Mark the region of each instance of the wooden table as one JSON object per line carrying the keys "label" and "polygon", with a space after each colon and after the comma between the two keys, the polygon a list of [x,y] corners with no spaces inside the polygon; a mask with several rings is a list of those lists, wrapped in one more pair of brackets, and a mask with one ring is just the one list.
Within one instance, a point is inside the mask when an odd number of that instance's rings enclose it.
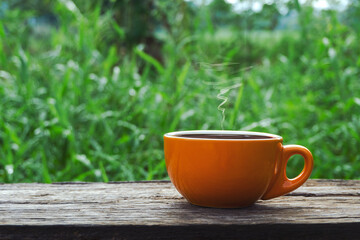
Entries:
{"label": "wooden table", "polygon": [[196,239],[339,239],[360,239],[360,181],[330,180],[309,180],[304,186],[288,195],[265,201],[259,201],[251,207],[240,209],[218,209],[198,207],[191,205],[179,195],[171,183],[166,181],[102,183],[6,184],[0,184],[0,239],[152,239],[156,238],[181,239],[191,238]]}

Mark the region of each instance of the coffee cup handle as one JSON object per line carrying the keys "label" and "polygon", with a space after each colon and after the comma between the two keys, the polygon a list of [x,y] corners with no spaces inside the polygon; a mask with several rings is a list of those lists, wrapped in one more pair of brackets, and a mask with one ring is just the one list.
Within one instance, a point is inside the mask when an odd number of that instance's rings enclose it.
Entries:
{"label": "coffee cup handle", "polygon": [[[283,147],[282,157],[280,157],[276,165],[275,170],[275,175],[269,186],[267,190],[261,199],[265,200],[277,197],[283,195],[292,191],[296,189],[302,185],[309,178],[313,168],[313,158],[311,152],[306,148],[302,146],[298,145],[287,145]],[[289,179],[286,174],[286,168],[289,158],[296,154],[301,155],[304,159],[304,167],[301,173],[296,177],[292,179]]]}

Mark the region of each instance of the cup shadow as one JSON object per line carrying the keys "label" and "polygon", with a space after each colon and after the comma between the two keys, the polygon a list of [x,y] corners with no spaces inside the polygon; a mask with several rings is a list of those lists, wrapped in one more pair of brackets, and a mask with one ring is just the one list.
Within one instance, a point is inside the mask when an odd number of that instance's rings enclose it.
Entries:
{"label": "cup shadow", "polygon": [[190,203],[184,199],[183,201],[179,201],[172,203],[172,207],[173,205],[176,209],[193,210],[198,210],[211,211],[209,210],[216,211],[240,211],[238,212],[245,211],[250,211],[269,210],[282,210],[286,209],[286,208],[279,206],[274,206],[266,205],[266,203],[261,202],[257,202],[249,206],[238,208],[220,208],[208,207],[196,205]]}
{"label": "cup shadow", "polygon": [[292,208],[288,206],[279,206],[281,205],[274,206],[270,206],[263,202],[258,202],[250,206],[242,208],[214,208],[198,206],[191,204],[185,200],[183,201],[179,201],[172,203],[168,213],[173,218],[175,218],[182,222],[187,223],[210,224],[235,224],[233,223],[247,224],[251,222],[254,223],[263,223],[267,222],[271,219],[281,218],[285,214],[294,214],[297,210],[296,208]]}

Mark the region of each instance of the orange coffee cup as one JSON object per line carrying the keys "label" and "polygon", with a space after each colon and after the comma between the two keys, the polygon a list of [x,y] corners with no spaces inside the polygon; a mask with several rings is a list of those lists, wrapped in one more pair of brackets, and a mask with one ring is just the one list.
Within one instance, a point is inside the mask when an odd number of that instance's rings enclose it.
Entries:
{"label": "orange coffee cup", "polygon": [[[199,130],[197,131],[185,131],[168,133],[164,135],[164,148],[167,171],[172,182],[181,195],[185,197],[192,204],[201,206],[223,208],[233,208],[249,206],[260,199],[271,199],[289,193],[302,185],[309,177],[313,168],[313,158],[311,152],[303,146],[295,145],[282,145],[283,137],[266,133],[239,131],[221,131]],[[305,162],[302,172],[295,179],[289,179],[286,175],[286,166],[289,158],[298,153],[304,158]]]}

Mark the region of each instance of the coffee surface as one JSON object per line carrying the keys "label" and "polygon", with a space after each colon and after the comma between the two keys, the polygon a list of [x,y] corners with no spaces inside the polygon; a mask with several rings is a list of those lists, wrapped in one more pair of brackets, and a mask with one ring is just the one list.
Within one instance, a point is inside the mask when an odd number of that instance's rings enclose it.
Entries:
{"label": "coffee surface", "polygon": [[237,134],[180,134],[175,136],[189,138],[196,138],[215,139],[271,139],[272,137],[261,135],[255,135]]}

